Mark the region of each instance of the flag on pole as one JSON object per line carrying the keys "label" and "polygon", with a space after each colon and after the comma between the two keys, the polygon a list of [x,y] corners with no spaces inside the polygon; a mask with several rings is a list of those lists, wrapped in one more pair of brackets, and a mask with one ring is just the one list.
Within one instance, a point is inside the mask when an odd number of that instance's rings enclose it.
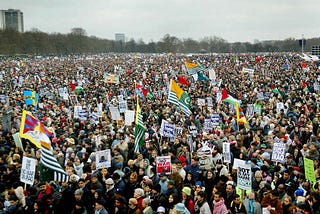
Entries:
{"label": "flag on pole", "polygon": [[37,93],[34,91],[32,91],[24,90],[23,93],[25,99],[25,103],[28,107],[30,105],[37,106],[39,97],[38,93]]}
{"label": "flag on pole", "polygon": [[178,79],[178,83],[179,83],[188,87],[190,84],[187,80],[188,79],[182,76],[179,76]]}
{"label": "flag on pole", "polygon": [[191,114],[190,98],[187,93],[182,90],[177,84],[174,80],[171,80],[170,85],[170,90],[168,94],[168,102],[174,104],[178,105],[182,111],[183,112],[188,116]]}
{"label": "flag on pole", "polygon": [[53,181],[51,180],[62,182],[68,182],[69,177],[66,173],[62,168],[56,159],[53,154],[53,150],[51,146],[51,142],[49,138],[53,133],[46,127],[35,117],[31,113],[27,111],[23,111],[21,124],[20,129],[20,137],[27,139],[32,143],[38,148],[41,148],[41,154],[40,158],[41,166],[41,170],[40,179],[43,181]]}
{"label": "flag on pole", "polygon": [[137,83],[135,83],[135,92],[137,96],[141,96],[140,97],[145,99],[147,97],[148,93],[149,92],[142,87],[142,86]]}
{"label": "flag on pole", "polygon": [[235,103],[236,111],[237,122],[239,123],[243,123],[244,127],[248,130],[250,129],[248,121],[247,121],[242,109],[240,108],[239,107],[239,103]]}
{"label": "flag on pole", "polygon": [[156,97],[152,94],[154,93],[151,93],[148,89],[147,94],[145,98],[147,99],[151,99]]}
{"label": "flag on pole", "polygon": [[185,65],[188,71],[189,75],[192,75],[197,73],[198,71],[198,65],[197,63],[185,62]]}
{"label": "flag on pole", "polygon": [[240,106],[240,100],[238,100],[234,98],[230,95],[228,94],[226,88],[223,88],[222,93],[221,101],[229,103],[235,106],[235,105],[237,102]]}
{"label": "flag on pole", "polygon": [[304,93],[306,94],[309,93],[309,90],[307,85],[306,82],[303,81],[302,85]]}
{"label": "flag on pole", "polygon": [[40,137],[41,133],[44,134],[48,137],[52,136],[52,132],[46,127],[36,118],[29,112],[24,110],[22,114],[20,129],[20,138],[28,139],[28,140],[38,148],[42,148],[41,147]]}
{"label": "flag on pole", "polygon": [[41,146],[42,144],[40,160],[41,165],[40,176],[40,180],[49,182],[50,181],[67,182],[69,181],[69,177],[68,175],[63,169],[56,159],[53,154],[53,148],[52,150],[50,139],[47,137],[46,139],[45,137],[41,139]]}
{"label": "flag on pole", "polygon": [[143,122],[143,116],[142,116],[140,107],[138,97],[137,99],[136,113],[135,126],[135,146],[134,150],[137,154],[139,152],[139,148],[143,146],[144,144],[144,138],[146,129],[145,128]]}
{"label": "flag on pole", "polygon": [[272,90],[272,92],[278,95],[279,93],[280,95],[280,92],[277,87],[274,86]]}

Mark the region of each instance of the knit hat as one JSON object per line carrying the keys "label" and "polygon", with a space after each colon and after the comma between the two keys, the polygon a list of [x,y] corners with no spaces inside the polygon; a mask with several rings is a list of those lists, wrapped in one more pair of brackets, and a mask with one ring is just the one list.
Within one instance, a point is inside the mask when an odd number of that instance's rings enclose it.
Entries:
{"label": "knit hat", "polygon": [[188,196],[192,195],[191,194],[191,188],[189,187],[185,187],[182,189],[182,193],[183,192]]}
{"label": "knit hat", "polygon": [[183,214],[186,210],[186,208],[184,204],[182,203],[178,203],[176,206],[176,211],[183,212]]}
{"label": "knit hat", "polygon": [[304,191],[301,189],[299,189],[295,191],[295,195],[298,196],[304,196]]}
{"label": "knit hat", "polygon": [[161,206],[157,208],[157,213],[161,213],[159,212],[165,213],[165,208],[162,206]]}
{"label": "knit hat", "polygon": [[108,178],[105,183],[108,185],[114,185],[114,182],[112,178]]}
{"label": "knit hat", "polygon": [[196,183],[196,187],[202,187],[202,182],[201,181],[197,181]]}

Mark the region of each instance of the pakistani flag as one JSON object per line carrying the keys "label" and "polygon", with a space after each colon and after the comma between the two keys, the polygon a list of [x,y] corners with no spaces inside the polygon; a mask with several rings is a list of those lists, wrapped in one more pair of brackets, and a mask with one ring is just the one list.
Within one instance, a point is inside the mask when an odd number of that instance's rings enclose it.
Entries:
{"label": "pakistani flag", "polygon": [[145,128],[143,122],[143,116],[142,116],[139,104],[138,97],[137,99],[136,115],[135,126],[135,147],[134,151],[137,153],[139,152],[139,148],[143,146],[144,144],[144,138],[146,129]]}
{"label": "pakistani flag", "polygon": [[187,93],[182,90],[177,84],[174,80],[171,80],[170,85],[170,89],[168,97],[168,102],[179,106],[183,113],[184,112],[188,117],[191,113],[190,98]]}

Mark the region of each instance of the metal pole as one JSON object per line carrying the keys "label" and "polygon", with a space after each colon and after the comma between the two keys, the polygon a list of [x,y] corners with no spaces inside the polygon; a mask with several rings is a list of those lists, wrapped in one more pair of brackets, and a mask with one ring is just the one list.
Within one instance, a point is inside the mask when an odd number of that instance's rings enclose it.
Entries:
{"label": "metal pole", "polygon": [[302,54],[304,51],[304,41],[303,37],[304,35],[302,33],[302,41],[301,42],[302,46],[301,44],[302,50]]}

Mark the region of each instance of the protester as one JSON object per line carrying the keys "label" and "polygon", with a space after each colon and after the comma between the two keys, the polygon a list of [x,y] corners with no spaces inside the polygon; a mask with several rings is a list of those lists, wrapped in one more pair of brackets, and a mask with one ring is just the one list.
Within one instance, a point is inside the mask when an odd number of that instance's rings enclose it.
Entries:
{"label": "protester", "polygon": [[[280,205],[286,210],[285,201],[288,196],[307,213],[316,214],[320,199],[317,194],[319,187],[320,118],[319,101],[319,62],[303,61],[296,53],[235,54],[230,53],[213,55],[155,54],[89,54],[55,57],[51,56],[27,57],[1,57],[0,64],[0,190],[3,196],[0,200],[6,210],[9,206],[9,198],[4,194],[24,185],[19,178],[25,169],[21,161],[26,157],[33,158],[36,162],[34,185],[27,184],[25,192],[18,191],[18,206],[28,210],[35,209],[34,213],[45,212],[70,213],[77,206],[80,213],[84,204],[87,213],[102,212],[106,209],[110,214],[114,214],[115,197],[124,196],[125,202],[120,204],[117,211],[130,209],[129,198],[136,198],[139,209],[143,212],[142,201],[149,198],[151,210],[156,211],[159,206],[168,207],[170,194],[176,193],[179,199],[191,213],[200,212],[199,206],[211,201],[217,191],[226,199],[222,204],[230,206],[239,181],[235,164],[242,160],[251,165],[253,191],[258,194],[256,199],[251,195],[242,202],[248,213],[260,213],[259,202],[267,209],[272,201],[276,201],[271,207]],[[28,139],[20,133],[20,126],[31,121],[32,116],[38,124],[28,130],[37,134],[45,127],[53,157],[62,171],[67,173],[66,179],[45,168],[43,158],[44,146],[37,147],[32,137]],[[190,98],[190,116],[183,112],[181,106],[169,102],[170,83],[173,79]],[[137,110],[138,98],[145,135],[141,135],[141,146],[137,146],[137,126],[134,118],[128,121],[129,110]],[[169,157],[170,164],[161,168],[162,157]],[[195,64],[196,69],[192,70],[186,65],[187,61]],[[197,201],[192,209],[194,191]],[[23,117],[23,110],[28,110],[28,116]],[[282,154],[274,147],[284,148]],[[230,147],[230,157],[225,147]],[[231,181],[234,188],[229,191]],[[16,138],[21,134],[21,142]],[[306,174],[305,167],[311,170]],[[204,201],[200,196],[205,193]],[[279,197],[273,190],[279,191]]]}

